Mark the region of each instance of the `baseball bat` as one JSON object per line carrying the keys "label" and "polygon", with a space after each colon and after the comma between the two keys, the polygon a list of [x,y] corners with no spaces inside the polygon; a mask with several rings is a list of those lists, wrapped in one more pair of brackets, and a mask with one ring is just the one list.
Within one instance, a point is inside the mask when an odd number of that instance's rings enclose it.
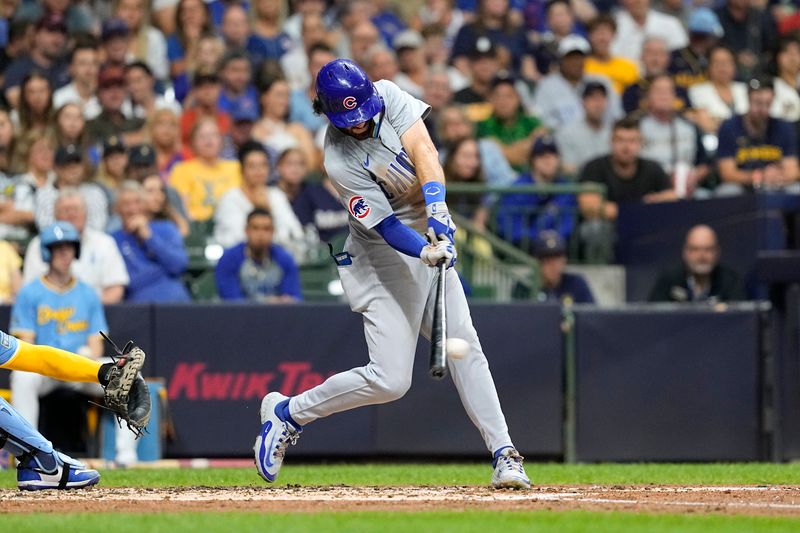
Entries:
{"label": "baseball bat", "polygon": [[431,334],[431,348],[429,368],[430,375],[435,379],[440,380],[444,378],[447,373],[446,360],[446,341],[447,337],[446,324],[446,304],[445,306],[446,293],[445,289],[446,283],[446,261],[441,261],[437,267],[438,271],[438,276]]}

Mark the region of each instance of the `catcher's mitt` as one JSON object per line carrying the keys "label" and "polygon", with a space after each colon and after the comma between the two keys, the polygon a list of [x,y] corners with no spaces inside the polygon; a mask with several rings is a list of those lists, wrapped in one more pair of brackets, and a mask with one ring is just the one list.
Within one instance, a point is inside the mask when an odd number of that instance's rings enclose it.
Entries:
{"label": "catcher's mitt", "polygon": [[120,421],[124,421],[130,430],[134,432],[138,437],[142,435],[150,419],[151,409],[150,395],[145,381],[140,373],[145,361],[145,354],[139,347],[135,347],[130,340],[122,350],[101,331],[102,336],[111,344],[117,353],[117,357],[112,356],[113,362],[102,366],[100,374],[100,382],[104,389],[104,395],[105,407],[114,413]]}

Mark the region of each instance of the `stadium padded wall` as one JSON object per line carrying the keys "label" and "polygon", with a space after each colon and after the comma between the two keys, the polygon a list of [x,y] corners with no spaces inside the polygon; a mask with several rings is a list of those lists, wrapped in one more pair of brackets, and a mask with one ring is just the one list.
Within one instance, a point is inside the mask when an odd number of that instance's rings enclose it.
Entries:
{"label": "stadium padded wall", "polygon": [[[582,461],[715,460],[769,460],[761,444],[759,323],[757,310],[670,309],[643,305],[619,310],[580,308],[575,311],[577,458]],[[112,336],[121,343],[133,338],[148,351],[146,375],[162,377],[166,382],[176,439],[167,443],[167,456],[248,456],[259,424],[258,411],[261,395],[274,389],[290,395],[314,386],[333,373],[366,363],[367,355],[360,317],[341,304],[305,304],[286,306],[234,304],[188,305],[114,306],[106,308]],[[520,450],[530,457],[559,458],[564,452],[565,336],[559,307],[538,304],[472,305],[474,323],[482,340],[513,437]],[[374,455],[439,456],[480,456],[486,453],[481,439],[463,411],[451,381],[435,382],[426,375],[428,342],[420,338],[412,388],[404,398],[391,404],[359,409],[312,423],[291,453],[296,457]],[[795,432],[786,433],[782,447],[790,455],[797,447]],[[782,407],[784,421],[798,411],[787,398]],[[782,387],[797,387],[797,376],[783,376]],[[0,372],[0,388],[7,382],[8,372]],[[0,320],[8,315],[8,308],[0,306]],[[783,354],[794,362],[800,354]]]}
{"label": "stadium padded wall", "polygon": [[584,461],[720,461],[765,459],[760,440],[760,354],[758,313],[751,311],[716,312],[711,309],[672,311],[639,307],[617,311],[576,310],[577,408],[577,459]]}

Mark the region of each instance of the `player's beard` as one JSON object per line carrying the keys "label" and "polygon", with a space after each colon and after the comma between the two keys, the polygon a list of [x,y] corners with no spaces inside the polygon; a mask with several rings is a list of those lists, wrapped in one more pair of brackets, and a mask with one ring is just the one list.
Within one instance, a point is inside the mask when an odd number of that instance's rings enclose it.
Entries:
{"label": "player's beard", "polygon": [[362,132],[357,134],[352,132],[350,129],[340,129],[343,133],[356,139],[357,140],[364,140],[372,137],[375,126],[374,120],[368,120],[368,127]]}

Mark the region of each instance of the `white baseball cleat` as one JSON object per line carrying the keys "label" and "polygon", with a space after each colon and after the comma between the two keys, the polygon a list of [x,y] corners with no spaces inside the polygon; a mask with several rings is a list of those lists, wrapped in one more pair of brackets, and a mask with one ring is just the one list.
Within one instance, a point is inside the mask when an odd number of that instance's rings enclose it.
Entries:
{"label": "white baseball cleat", "polygon": [[492,487],[497,488],[526,489],[531,489],[531,483],[525,472],[523,465],[523,457],[512,447],[506,447],[495,452],[494,463],[494,470],[492,478]]}
{"label": "white baseball cleat", "polygon": [[258,473],[263,479],[270,483],[275,481],[281,468],[286,449],[289,444],[296,444],[302,429],[294,426],[291,422],[285,421],[279,411],[278,405],[289,398],[275,391],[266,395],[261,402],[260,417],[262,424],[260,432],[256,439],[254,447],[255,462]]}

